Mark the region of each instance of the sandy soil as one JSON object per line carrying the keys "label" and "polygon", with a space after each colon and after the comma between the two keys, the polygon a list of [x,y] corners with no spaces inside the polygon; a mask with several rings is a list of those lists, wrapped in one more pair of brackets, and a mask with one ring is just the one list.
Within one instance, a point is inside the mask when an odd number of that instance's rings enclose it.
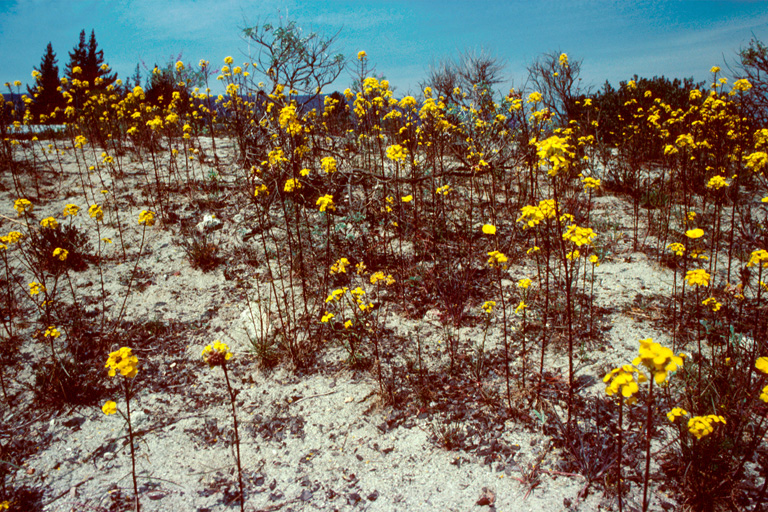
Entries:
{"label": "sandy soil", "polygon": [[[206,511],[238,510],[232,420],[221,368],[210,369],[200,359],[201,349],[216,338],[229,343],[235,356],[230,363],[240,423],[241,451],[247,492],[246,510],[499,511],[616,510],[615,496],[604,495],[599,484],[585,492],[586,478],[562,469],[568,456],[545,434],[540,420],[484,422],[489,431],[472,430],[475,404],[465,407],[463,424],[445,412],[449,394],[436,393],[430,403],[382,404],[373,372],[353,370],[342,364],[344,352],[331,344],[311,371],[294,372],[284,366],[273,370],[259,370],[245,331],[246,309],[238,283],[222,267],[207,273],[191,268],[176,227],[158,224],[150,229],[124,320],[144,327],[126,341],[118,330],[112,336],[111,348],[130,343],[142,366],[135,380],[132,425],[137,429],[137,470],[143,511]],[[37,406],[31,390],[34,381],[32,362],[46,356],[44,339],[32,341],[36,315],[30,307],[19,362],[5,370],[11,403],[2,403],[0,439],[4,446],[32,444],[21,465],[8,479],[16,489],[23,487],[37,496],[44,511],[129,510],[132,493],[131,465],[124,420],[101,413],[102,400],[113,398],[124,411],[124,400],[105,374],[101,401],[87,406]],[[630,206],[615,197],[597,197],[594,215],[610,211],[616,240],[610,254],[595,271],[595,305],[605,311],[601,317],[602,342],[599,347],[585,347],[578,362],[578,374],[585,377],[584,395],[603,394],[602,376],[611,368],[632,360],[639,339],[669,340],[647,309],[636,308],[639,299],[670,294],[673,274],[641,252],[630,252]],[[60,185],[50,177],[44,179],[41,195],[47,198],[34,208],[37,220],[52,214],[62,222],[72,222],[86,230],[95,244],[94,222],[85,213],[77,167],[71,155],[62,157],[66,177]],[[128,262],[116,259],[105,265],[105,288],[109,294],[107,326],[112,323],[126,292],[141,233],[135,224],[139,212],[149,206],[141,196],[132,205],[126,197],[110,198],[130,225],[124,236],[131,241]],[[397,336],[408,337],[418,330],[428,354],[433,386],[449,389],[466,383],[435,377],[448,363],[436,311],[429,309],[422,319],[409,318],[394,309],[388,313],[387,325]],[[245,226],[238,211],[201,211],[194,204],[184,204],[175,211],[181,218],[195,224],[215,212],[222,223],[211,234],[225,255],[254,241],[242,241]],[[100,293],[100,279],[94,265],[85,271],[71,273],[74,288],[84,304]],[[439,431],[453,425],[466,436],[462,449],[448,450],[443,445]],[[1,212],[4,231],[14,229],[13,188],[5,192]],[[568,375],[563,350],[549,351],[546,366],[553,374]],[[457,334],[466,346],[482,336],[482,325],[462,327]],[[73,221],[59,218],[65,204],[74,201],[83,210]],[[486,351],[496,353],[500,345],[500,325],[491,328]],[[655,486],[653,491],[653,509],[675,503]],[[642,492],[633,483],[626,503],[638,505]],[[114,224],[105,223],[101,236],[119,240]],[[511,267],[509,286],[531,270]],[[136,162],[126,164],[128,179],[136,179],[141,168]],[[501,375],[489,374],[489,386],[501,386]],[[94,183],[94,192],[113,186],[107,175],[104,185]],[[109,257],[119,250],[116,242],[106,249]],[[536,418],[538,414],[524,408],[519,415]],[[489,418],[498,412],[477,410]],[[15,263],[18,274],[30,277]]]}

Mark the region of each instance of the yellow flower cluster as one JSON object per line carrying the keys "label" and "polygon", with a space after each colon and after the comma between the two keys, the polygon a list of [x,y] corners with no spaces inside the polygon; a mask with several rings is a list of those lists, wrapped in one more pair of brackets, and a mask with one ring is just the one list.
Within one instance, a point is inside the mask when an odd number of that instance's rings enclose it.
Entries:
{"label": "yellow flower cluster", "polygon": [[130,378],[135,377],[138,371],[138,358],[132,354],[132,350],[127,347],[122,347],[118,350],[110,353],[105,367],[108,368],[108,374],[110,377],[114,377],[118,371],[124,376]]}
{"label": "yellow flower cluster", "polygon": [[487,262],[490,268],[499,267],[506,270],[508,258],[502,253],[496,250],[487,253],[489,257]]}
{"label": "yellow flower cluster", "polygon": [[681,243],[676,242],[668,245],[667,248],[669,249],[678,256],[683,256],[684,253],[686,249],[685,246]]}
{"label": "yellow flower cluster", "polygon": [[302,126],[297,116],[296,107],[295,105],[289,105],[281,109],[279,116],[279,124],[289,135],[299,135],[302,131]]}
{"label": "yellow flower cluster", "polygon": [[485,313],[489,315],[492,314],[493,310],[496,305],[496,301],[486,301],[481,307],[481,308]]}
{"label": "yellow flower cluster", "polygon": [[576,225],[570,225],[562,236],[564,239],[573,243],[578,247],[585,245],[591,245],[592,241],[596,237],[596,233],[590,228],[582,228]]}
{"label": "yellow flower cluster", "polygon": [[67,204],[64,208],[63,212],[63,216],[76,216],[79,211],[79,207],[77,205],[73,204]]}
{"label": "yellow flower cluster", "polygon": [[105,402],[105,403],[102,407],[102,411],[107,415],[115,414],[117,411],[117,406],[116,402],[110,400],[110,401]]}
{"label": "yellow flower cluster", "polygon": [[667,413],[667,417],[670,422],[674,423],[677,418],[683,416],[689,416],[688,412],[683,409],[679,407],[675,407]]}
{"label": "yellow flower cluster", "polygon": [[334,157],[325,157],[321,159],[321,168],[328,174],[336,172],[337,168],[337,163]]}
{"label": "yellow flower cluster", "polygon": [[56,338],[60,337],[61,334],[59,330],[54,326],[49,326],[46,330],[44,334],[45,337],[49,337]]}
{"label": "yellow flower cluster", "polygon": [[482,232],[487,235],[495,235],[496,233],[496,227],[490,224],[486,224],[482,226]]}
{"label": "yellow flower cluster", "polygon": [[324,195],[317,199],[316,204],[319,208],[319,212],[324,212],[329,209],[330,210],[335,210],[335,206],[333,200],[333,195]]}
{"label": "yellow flower cluster", "polygon": [[712,433],[714,429],[714,424],[719,422],[720,423],[726,424],[726,420],[723,416],[715,415],[709,415],[705,416],[696,416],[689,418],[688,425],[689,432],[693,434],[698,440]]}
{"label": "yellow flower cluster", "polygon": [[569,159],[574,157],[571,146],[567,142],[566,138],[557,135],[553,135],[541,141],[536,141],[537,154],[541,163],[548,163],[551,168],[549,172],[550,176],[554,176],[562,169],[566,169],[569,164]]}
{"label": "yellow flower cluster", "polygon": [[630,365],[623,365],[612,370],[602,379],[607,384],[606,393],[609,397],[620,393],[623,398],[631,399],[639,390],[638,384],[647,381],[645,375],[634,366]]}
{"label": "yellow flower cluster", "polygon": [[370,280],[371,284],[376,284],[380,281],[384,281],[388,287],[396,282],[391,274],[385,276],[382,271],[377,271],[371,275]]}
{"label": "yellow flower cluster", "polygon": [[746,267],[761,266],[764,268],[768,268],[768,251],[763,249],[759,249],[752,252],[749,260]]}
{"label": "yellow flower cluster", "polygon": [[712,177],[707,183],[706,187],[713,190],[719,190],[722,188],[730,186],[726,179],[722,176],[717,175]]}
{"label": "yellow flower cluster", "polygon": [[99,222],[103,221],[103,211],[100,206],[97,205],[99,204],[92,204],[94,205],[90,206],[88,212],[90,217],[91,217],[95,219]]}
{"label": "yellow flower cluster", "polygon": [[65,261],[66,260],[68,256],[68,252],[66,249],[60,248],[57,247],[53,252],[53,258],[57,258],[61,261]]}
{"label": "yellow flower cluster", "polygon": [[592,189],[599,189],[601,185],[601,180],[590,177],[584,177],[582,181],[585,191]]}
{"label": "yellow flower cluster", "polygon": [[344,287],[335,290],[331,292],[331,294],[326,298],[325,302],[327,303],[337,301],[348,291],[348,287]]}
{"label": "yellow flower cluster", "polygon": [[664,347],[650,338],[640,340],[639,356],[633,360],[632,364],[636,366],[643,365],[651,372],[657,384],[663,384],[667,379],[668,372],[673,372],[683,365],[683,354],[677,356],[668,348]]}
{"label": "yellow flower cluster", "polygon": [[298,179],[293,179],[293,178],[287,180],[284,186],[284,191],[288,193],[298,190],[302,188],[302,185]]}
{"label": "yellow flower cluster", "polygon": [[348,259],[344,257],[342,257],[333,264],[330,269],[330,274],[346,273],[346,268],[350,263]]}
{"label": "yellow flower cluster", "polygon": [[34,205],[28,200],[23,198],[19,198],[14,203],[14,208],[17,212],[18,216],[21,216],[28,212],[30,213],[34,210]]}
{"label": "yellow flower cluster", "polygon": [[139,216],[138,221],[140,225],[142,224],[147,226],[147,227],[155,225],[155,213],[151,211],[146,210],[142,210]]}
{"label": "yellow flower cluster", "polygon": [[533,227],[537,225],[543,220],[555,217],[556,213],[555,203],[554,199],[550,199],[546,200],[542,200],[538,206],[528,205],[524,206],[521,210],[521,215],[516,222],[522,222],[526,223],[527,227]]}
{"label": "yellow flower cluster", "polygon": [[[755,366],[758,370],[764,373],[768,374],[768,357],[761,357],[757,359]],[[759,397],[761,400],[768,403],[768,385],[763,388]]]}
{"label": "yellow flower cluster", "polygon": [[690,286],[708,286],[709,284],[710,274],[702,269],[696,269],[686,272],[685,279]]}
{"label": "yellow flower cluster", "polygon": [[452,189],[450,185],[444,185],[442,186],[437,188],[435,193],[437,194],[448,195],[448,194]]}
{"label": "yellow flower cluster", "polygon": [[22,232],[14,231],[10,231],[7,236],[0,237],[0,242],[7,244],[13,244],[19,242],[23,236]]}
{"label": "yellow flower cluster", "polygon": [[40,225],[45,228],[53,229],[57,228],[59,224],[58,223],[54,217],[46,217],[40,221]]}
{"label": "yellow flower cluster", "polygon": [[232,356],[229,347],[225,344],[218,340],[217,340],[203,348],[202,355],[204,361],[212,367],[217,366],[223,366]]}
{"label": "yellow flower cluster", "polygon": [[716,312],[720,310],[722,305],[723,304],[719,303],[715,297],[709,297],[702,302],[702,305],[707,306],[714,312]]}
{"label": "yellow flower cluster", "polygon": [[31,282],[30,284],[29,282],[30,291],[30,295],[32,296],[37,295],[42,292],[45,292],[46,290],[45,286],[37,282]]}
{"label": "yellow flower cluster", "polygon": [[403,146],[395,144],[388,147],[386,151],[386,156],[391,160],[397,162],[402,162],[406,160],[407,156],[407,150]]}

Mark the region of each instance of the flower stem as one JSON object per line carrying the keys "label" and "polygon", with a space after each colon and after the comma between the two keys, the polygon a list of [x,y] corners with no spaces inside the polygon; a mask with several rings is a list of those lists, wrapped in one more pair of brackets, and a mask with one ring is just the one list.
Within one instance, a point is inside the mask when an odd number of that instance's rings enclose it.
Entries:
{"label": "flower stem", "polygon": [[225,362],[222,366],[224,372],[228,393],[230,397],[234,427],[234,431],[236,454],[236,461],[238,472],[238,479],[240,495],[240,508],[241,512],[244,512],[244,493],[242,477],[242,472],[240,450],[239,441],[238,424],[236,412],[236,397],[231,387]]}
{"label": "flower stem", "polygon": [[131,452],[132,474],[132,478],[134,491],[135,507],[135,512],[140,512],[140,504],[139,497],[136,474],[135,455],[135,451],[133,437],[133,433],[131,421],[129,382],[123,381],[126,401],[126,419],[128,427],[130,448]]}
{"label": "flower stem", "polygon": [[644,477],[643,500],[642,511],[647,512],[648,508],[648,503],[647,494],[649,482],[650,470],[651,441],[652,435],[652,414],[654,397],[653,392],[653,386],[654,378],[652,374],[649,380],[649,392],[646,423],[646,460]]}

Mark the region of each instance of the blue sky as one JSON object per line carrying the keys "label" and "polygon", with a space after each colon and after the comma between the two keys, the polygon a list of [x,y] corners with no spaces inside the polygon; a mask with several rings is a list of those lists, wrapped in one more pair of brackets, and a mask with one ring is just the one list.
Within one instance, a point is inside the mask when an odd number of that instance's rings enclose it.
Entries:
{"label": "blue sky", "polygon": [[[352,59],[359,50],[365,50],[378,73],[383,73],[401,94],[417,91],[429,65],[467,49],[485,49],[505,63],[503,88],[524,85],[527,66],[541,53],[567,52],[571,59],[582,59],[582,83],[599,88],[607,79],[615,85],[635,74],[645,77],[660,75],[707,80],[711,66],[732,63],[739,48],[747,45],[753,34],[768,44],[768,1],[543,0],[538,2],[523,0],[409,0],[308,0],[0,0],[0,83],[17,80],[30,83],[32,67],[38,65],[49,41],[53,44],[62,71],[81,29],[94,30],[106,60],[122,79],[132,75],[137,63],[162,64],[182,53],[184,62],[196,63],[203,57],[219,67],[227,54],[242,63],[249,48],[240,36],[243,26],[294,19],[305,29],[329,35],[338,33],[337,50]],[[342,90],[351,80],[346,72],[335,84]]]}

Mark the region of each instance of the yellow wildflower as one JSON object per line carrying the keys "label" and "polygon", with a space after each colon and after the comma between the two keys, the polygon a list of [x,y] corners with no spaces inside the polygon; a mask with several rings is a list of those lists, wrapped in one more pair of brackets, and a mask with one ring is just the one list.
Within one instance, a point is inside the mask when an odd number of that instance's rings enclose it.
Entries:
{"label": "yellow wildflower", "polygon": [[204,360],[210,367],[219,366],[223,366],[232,356],[229,347],[225,344],[218,340],[216,340],[211,344],[207,345],[202,352],[202,356]]}
{"label": "yellow wildflower", "polygon": [[492,268],[499,266],[504,269],[507,267],[506,263],[508,259],[504,254],[495,250],[487,253],[489,257],[487,264]]}
{"label": "yellow wildflower", "polygon": [[643,364],[652,374],[657,384],[663,384],[667,379],[667,374],[676,370],[683,365],[683,355],[675,356],[671,350],[656,343],[651,338],[640,340],[639,356],[631,363],[636,366]]}
{"label": "yellow wildflower", "polygon": [[627,403],[636,401],[633,397],[639,390],[638,384],[647,380],[644,374],[635,367],[631,365],[623,365],[612,370],[602,379],[607,384],[605,392],[609,397],[619,393],[623,397],[629,399]]}
{"label": "yellow wildflower", "polygon": [[695,269],[687,272],[685,278],[689,285],[694,286],[708,286],[709,284],[710,275],[705,270],[701,269]]}
{"label": "yellow wildflower", "polygon": [[58,223],[54,217],[48,217],[41,220],[40,225],[45,228],[54,229],[58,228]]}
{"label": "yellow wildflower", "polygon": [[146,225],[147,227],[155,225],[155,213],[151,211],[146,210],[142,210],[140,214],[138,219],[138,223]]}
{"label": "yellow wildflower", "polygon": [[328,209],[335,210],[335,206],[333,202],[333,195],[326,195],[319,197],[315,204],[319,207],[319,211],[324,212]]}
{"label": "yellow wildflower", "polygon": [[123,376],[131,378],[135,377],[138,371],[138,358],[132,354],[131,348],[126,347],[122,347],[118,350],[110,353],[105,367],[108,368],[108,374],[110,377],[114,377],[118,370]]}
{"label": "yellow wildflower", "polygon": [[57,247],[53,252],[53,257],[58,259],[62,261],[66,260],[68,256],[68,252],[66,249],[60,248]]}
{"label": "yellow wildflower", "polygon": [[667,413],[667,417],[670,422],[674,423],[677,418],[683,416],[688,416],[688,412],[681,408],[677,407],[675,407]]}
{"label": "yellow wildflower", "polygon": [[695,416],[689,419],[688,426],[689,432],[693,434],[698,440],[712,433],[714,429],[714,424],[719,422],[725,424],[726,422],[723,416],[715,415],[709,415],[705,416]]}
{"label": "yellow wildflower", "polygon": [[35,206],[28,200],[23,198],[19,198],[14,203],[14,210],[15,208],[19,216],[21,216],[28,212],[31,213]]}

